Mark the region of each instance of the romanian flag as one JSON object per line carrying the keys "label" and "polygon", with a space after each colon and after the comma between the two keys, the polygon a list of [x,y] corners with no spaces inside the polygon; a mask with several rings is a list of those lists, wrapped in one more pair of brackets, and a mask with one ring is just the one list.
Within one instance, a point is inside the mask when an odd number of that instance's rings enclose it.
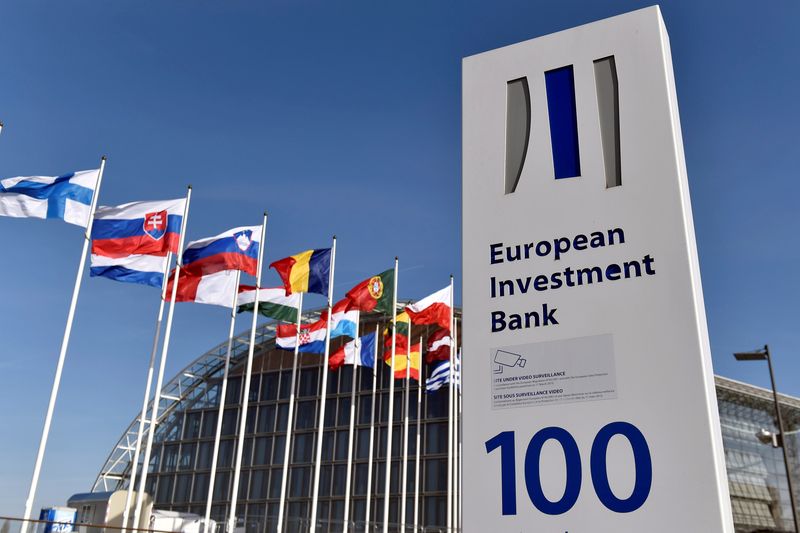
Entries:
{"label": "romanian flag", "polygon": [[346,297],[353,302],[351,309],[357,309],[363,311],[371,311],[382,312],[386,314],[391,314],[394,296],[394,269],[390,269],[361,282],[347,293]]}
{"label": "romanian flag", "polygon": [[331,249],[308,250],[274,262],[269,266],[276,270],[283,282],[287,295],[294,293],[307,292],[315,293],[327,296],[330,275]]}

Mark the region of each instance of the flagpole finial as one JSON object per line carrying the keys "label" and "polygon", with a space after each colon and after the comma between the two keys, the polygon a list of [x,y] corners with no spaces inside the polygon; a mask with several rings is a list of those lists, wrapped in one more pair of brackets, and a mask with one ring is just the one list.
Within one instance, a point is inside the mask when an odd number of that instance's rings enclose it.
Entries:
{"label": "flagpole finial", "polygon": [[187,189],[190,190],[192,189],[192,185],[190,184],[188,184]]}
{"label": "flagpole finial", "polygon": [[[101,161],[105,161],[107,160],[107,156],[106,155],[102,155],[101,157]],[[1,123],[0,125],[2,125]]]}
{"label": "flagpole finial", "polygon": [[398,259],[398,256],[395,256],[395,261],[398,261],[399,257]]}
{"label": "flagpole finial", "polygon": [[268,216],[268,212],[265,210],[264,209],[263,214],[265,217]]}

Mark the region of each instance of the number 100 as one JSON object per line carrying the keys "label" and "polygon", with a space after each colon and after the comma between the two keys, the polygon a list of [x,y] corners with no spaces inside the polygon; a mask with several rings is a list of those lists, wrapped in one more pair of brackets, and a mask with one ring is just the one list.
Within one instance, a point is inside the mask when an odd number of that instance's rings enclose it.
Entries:
{"label": "number 100", "polygon": [[[650,452],[645,438],[638,428],[628,422],[613,422],[603,427],[596,435],[591,448],[590,461],[591,477],[596,495],[604,506],[613,512],[628,513],[639,509],[648,498],[652,483],[652,462]],[[558,515],[568,512],[575,504],[580,494],[582,479],[582,462],[576,441],[568,431],[559,427],[547,427],[537,432],[529,442],[525,457],[524,470],[525,483],[528,495],[532,503],[540,512],[550,515]],[[635,483],[631,495],[624,499],[618,498],[612,491],[609,483],[606,458],[609,442],[616,434],[625,437],[632,447],[635,469]],[[486,452],[490,453],[499,447],[501,455],[501,471],[502,515],[517,515],[515,433],[511,431],[504,431],[485,442]],[[557,501],[549,501],[543,493],[539,469],[541,451],[545,443],[552,439],[559,443],[564,453],[566,466],[566,482],[563,496]]]}

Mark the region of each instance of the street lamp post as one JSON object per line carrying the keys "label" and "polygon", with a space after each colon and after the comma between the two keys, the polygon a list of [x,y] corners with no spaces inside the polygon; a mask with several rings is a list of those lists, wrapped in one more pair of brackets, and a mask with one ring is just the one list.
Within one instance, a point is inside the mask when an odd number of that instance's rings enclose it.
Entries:
{"label": "street lamp post", "polygon": [[785,430],[779,404],[773,369],[768,345],[765,345],[763,349],[750,352],[744,352],[734,353],[735,360],[740,361],[767,360],[768,365],[775,407],[776,415],[780,437],[778,441],[782,450],[786,472],[789,493],[795,532],[800,533],[798,515],[792,478],[790,470],[789,461],[785,438]]}

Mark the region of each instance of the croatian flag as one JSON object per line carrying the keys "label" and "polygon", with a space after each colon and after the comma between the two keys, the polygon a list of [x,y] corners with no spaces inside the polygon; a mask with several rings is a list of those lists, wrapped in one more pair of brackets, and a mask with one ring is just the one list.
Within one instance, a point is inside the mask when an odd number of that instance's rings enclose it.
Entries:
{"label": "croatian flag", "polygon": [[161,287],[168,252],[177,253],[179,236],[185,205],[185,198],[176,200],[147,202],[134,202],[114,207],[98,207],[96,213],[91,235],[92,239],[91,276],[100,276],[119,281]]}
{"label": "croatian flag", "polygon": [[190,273],[200,275],[213,273],[225,270],[239,270],[255,276],[257,268],[261,226],[251,226],[234,228],[216,236],[189,243],[183,254],[183,267]]}
{"label": "croatian flag", "polygon": [[340,347],[329,359],[329,366],[331,370],[336,370],[344,365],[363,366],[374,368],[375,364],[375,350],[376,334],[373,332],[353,340]]}
{"label": "croatian flag", "polygon": [[0,216],[41,218],[42,219],[60,219],[79,226],[86,227],[89,221],[92,200],[99,176],[99,169],[72,173],[56,177],[17,177],[0,180]]}
{"label": "croatian flag", "polygon": [[[310,325],[301,325],[299,338],[300,342],[298,351],[302,353],[316,353],[320,354],[324,353],[325,349],[326,323],[322,321],[318,321]],[[279,324],[277,328],[276,337],[276,343],[279,348],[287,350],[294,350],[296,344],[297,334],[297,330],[296,325]]]}

